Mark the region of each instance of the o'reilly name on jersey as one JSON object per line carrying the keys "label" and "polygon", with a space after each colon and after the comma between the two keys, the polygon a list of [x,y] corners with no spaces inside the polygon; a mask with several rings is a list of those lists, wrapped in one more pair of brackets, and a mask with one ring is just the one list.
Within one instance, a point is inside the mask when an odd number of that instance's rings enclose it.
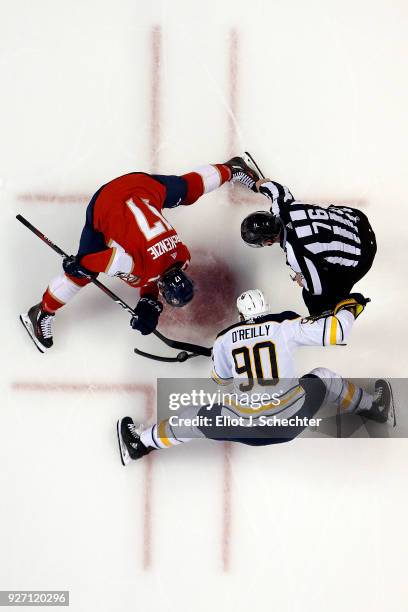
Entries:
{"label": "o'reilly name on jersey", "polygon": [[232,332],[232,342],[234,343],[239,341],[253,339],[259,337],[264,337],[269,335],[270,324],[263,324],[261,325],[251,326],[251,327],[240,329]]}

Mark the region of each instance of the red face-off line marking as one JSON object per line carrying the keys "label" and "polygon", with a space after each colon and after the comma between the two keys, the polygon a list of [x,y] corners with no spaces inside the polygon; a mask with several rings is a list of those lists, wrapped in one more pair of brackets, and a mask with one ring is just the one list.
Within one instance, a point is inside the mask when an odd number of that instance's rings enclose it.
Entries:
{"label": "red face-off line marking", "polygon": [[[145,412],[145,422],[151,422],[154,416],[155,388],[151,385],[127,383],[108,384],[98,383],[37,383],[22,381],[17,381],[10,384],[13,391],[18,392],[63,393],[67,394],[76,393],[101,393],[114,394],[123,393],[141,394],[144,396]],[[143,556],[142,565],[144,570],[148,570],[151,565],[152,522],[151,516],[153,484],[152,473],[153,459],[152,455],[148,455],[143,461],[144,469],[145,467],[143,493]]]}

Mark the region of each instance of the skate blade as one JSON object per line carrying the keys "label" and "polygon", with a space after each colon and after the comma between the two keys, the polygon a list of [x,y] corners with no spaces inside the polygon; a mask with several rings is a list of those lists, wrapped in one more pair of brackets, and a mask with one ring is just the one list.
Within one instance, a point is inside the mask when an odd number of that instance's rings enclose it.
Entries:
{"label": "skate blade", "polygon": [[380,379],[380,381],[386,385],[390,396],[390,404],[388,410],[387,420],[383,422],[386,425],[393,426],[391,427],[395,428],[397,423],[396,418],[396,412],[394,399],[392,387],[387,379]]}
{"label": "skate blade", "polygon": [[128,465],[131,461],[131,458],[125,444],[124,444],[121,433],[121,424],[122,420],[120,418],[117,422],[117,434],[120,456],[122,465],[124,466]]}
{"label": "skate blade", "polygon": [[264,174],[259,167],[252,156],[249,152],[245,151],[243,157],[244,160],[247,164],[249,166],[258,173],[261,178],[265,178]]}
{"label": "skate blade", "polygon": [[388,424],[389,424],[394,428],[396,427],[397,423],[396,416],[396,412],[394,399],[393,392],[391,384],[387,381],[386,381],[388,385],[390,393],[390,408],[388,418]]}
{"label": "skate blade", "polygon": [[19,319],[29,335],[38,350],[43,354],[45,353],[47,349],[39,342],[34,333],[34,330],[31,322],[29,318],[26,313],[20,315]]}

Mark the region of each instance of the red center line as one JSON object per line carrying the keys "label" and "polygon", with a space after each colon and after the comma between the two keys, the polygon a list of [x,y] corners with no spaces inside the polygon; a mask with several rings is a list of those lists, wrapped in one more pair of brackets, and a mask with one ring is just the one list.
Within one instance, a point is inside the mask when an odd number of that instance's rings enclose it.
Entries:
{"label": "red center line", "polygon": [[26,193],[17,194],[16,199],[22,202],[33,203],[38,202],[50,204],[84,204],[90,201],[92,195],[90,194],[79,193],[63,194],[48,192],[41,192],[37,193],[30,192]]}
{"label": "red center line", "polygon": [[[150,39],[151,69],[150,110],[150,165],[152,173],[159,171],[160,159],[159,161],[161,134],[161,74],[162,52],[162,30],[160,25],[156,25],[151,28]],[[143,569],[146,570],[150,569],[152,562],[152,502],[153,480],[153,452],[144,459],[145,472],[144,477],[144,505],[143,528],[144,539],[143,554]],[[150,399],[150,412],[148,422],[153,418],[154,410],[153,403],[154,395]]]}
{"label": "red center line", "polygon": [[[239,95],[238,90],[239,54],[239,36],[236,28],[232,28],[229,33],[228,50],[228,94],[229,110],[227,120],[227,129],[228,155],[237,155],[238,140],[236,127],[238,108],[238,99]],[[225,442],[223,452],[222,525],[221,551],[223,572],[227,572],[230,567],[231,533],[232,513],[231,466],[232,443]],[[234,204],[241,202],[242,193],[233,187],[228,191],[229,203]]]}
{"label": "red center line", "polygon": [[[144,396],[145,412],[145,421],[150,423],[154,415],[154,408],[155,390],[152,385],[128,383],[79,383],[71,382],[40,383],[25,381],[16,381],[11,383],[12,390],[18,392],[39,392],[44,393],[55,392],[59,392],[68,394],[77,392],[82,393],[140,393]],[[151,566],[152,520],[151,522],[152,492],[152,455],[149,455],[142,461],[145,468],[143,493],[144,491],[143,508],[143,556],[142,565],[144,570],[148,570]]]}
{"label": "red center line", "polygon": [[231,530],[232,510],[231,472],[232,458],[232,442],[223,442],[223,459],[224,463],[223,472],[223,512],[222,535],[222,561],[223,571],[227,572],[230,567]]}
{"label": "red center line", "polygon": [[[229,31],[228,50],[228,101],[227,132],[228,156],[234,156],[238,154],[238,141],[236,125],[237,124],[238,102],[238,70],[239,48],[239,41],[237,29],[233,28]],[[228,199],[231,204],[235,204],[241,201],[237,188],[233,184],[228,191]]]}
{"label": "red center line", "polygon": [[160,26],[157,25],[152,28],[151,35],[151,80],[150,103],[150,158],[151,172],[156,174],[159,170],[159,152],[161,136],[161,74],[162,52],[162,31]]}
{"label": "red center line", "polygon": [[149,385],[129,383],[77,383],[69,382],[42,383],[23,381],[11,382],[11,387],[13,391],[46,392],[61,392],[65,393],[76,392],[103,392],[110,393],[114,392],[131,393],[135,393],[139,392],[145,394],[148,399],[146,407],[146,417],[150,418],[152,415],[152,408],[150,394],[154,397],[154,388]]}
{"label": "red center line", "polygon": [[[143,568],[145,571],[151,568],[152,554],[152,510],[153,474],[153,452],[144,458],[144,493],[143,516]],[[153,420],[154,416],[154,404],[155,392],[152,386],[149,393],[146,397],[146,420],[149,424]]]}
{"label": "red center line", "polygon": [[[89,202],[92,196],[91,194],[61,194],[48,192],[50,193],[25,193],[17,194],[16,199],[21,202],[30,203],[53,204],[79,204],[84,205]],[[366,199],[360,198],[340,197],[318,197],[308,196],[300,198],[302,202],[319,205],[324,207],[329,205],[348,206],[363,209],[369,207],[369,203]],[[247,189],[238,185],[229,188],[228,195],[230,203],[252,206],[256,205],[258,199],[261,206],[266,202],[266,208],[268,201],[262,196],[253,194],[248,194]],[[232,155],[239,152],[236,144],[227,155]],[[157,165],[153,158],[153,153],[151,163]]]}

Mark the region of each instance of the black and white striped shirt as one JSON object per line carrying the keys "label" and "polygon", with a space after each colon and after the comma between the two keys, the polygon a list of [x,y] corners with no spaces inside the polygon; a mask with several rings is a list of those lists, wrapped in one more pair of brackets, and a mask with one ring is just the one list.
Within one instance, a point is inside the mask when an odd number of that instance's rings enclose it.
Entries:
{"label": "black and white striped shirt", "polygon": [[360,224],[364,215],[357,210],[344,206],[336,206],[332,205],[327,208],[323,208],[317,205],[308,204],[295,200],[289,189],[272,180],[261,185],[259,191],[272,201],[271,212],[280,218],[284,227],[284,234],[281,241],[282,246],[286,252],[287,262],[294,272],[301,274],[303,284],[306,290],[315,295],[321,295],[324,291],[324,275],[333,264],[352,270],[360,263],[362,252],[362,245],[360,233]]}

